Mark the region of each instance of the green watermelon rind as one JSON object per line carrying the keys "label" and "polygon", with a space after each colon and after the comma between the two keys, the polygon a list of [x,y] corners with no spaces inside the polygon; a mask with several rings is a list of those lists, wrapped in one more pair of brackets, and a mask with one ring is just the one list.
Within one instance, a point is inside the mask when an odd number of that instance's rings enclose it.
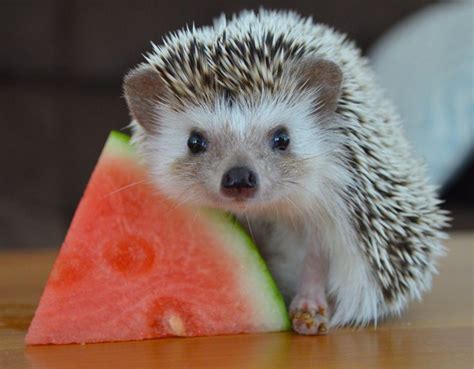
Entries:
{"label": "green watermelon rind", "polygon": [[130,136],[124,133],[119,131],[114,130],[110,132],[110,137],[112,140],[112,142],[115,142],[129,146],[130,142]]}
{"label": "green watermelon rind", "polygon": [[288,330],[291,328],[291,324],[284,300],[284,299],[273,278],[264,260],[260,254],[257,247],[251,238],[241,225],[237,223],[231,222],[230,217],[229,219],[230,225],[234,227],[239,234],[244,240],[249,252],[251,253],[255,260],[270,291],[270,294],[273,298],[273,302],[281,315],[282,323],[281,330]]}
{"label": "green watermelon rind", "polygon": [[124,133],[115,130],[111,131],[106,142],[104,150],[105,153],[113,153],[113,155],[135,156],[135,152],[130,142],[130,136]]}
{"label": "green watermelon rind", "polygon": [[[231,236],[231,241],[239,247],[244,246],[240,251],[241,255],[251,260],[255,264],[254,271],[258,273],[255,277],[259,278],[260,285],[263,289],[262,293],[271,301],[272,306],[260,307],[264,310],[273,310],[274,318],[273,323],[281,330],[288,330],[291,326],[288,314],[283,297],[276,284],[264,260],[260,254],[257,247],[250,236],[246,231],[236,220],[232,215],[217,209],[200,209],[207,216],[213,218],[226,228],[226,233]],[[109,135],[104,151],[113,155],[124,155],[132,157],[136,156],[135,151],[128,135],[117,131],[112,131]]]}
{"label": "green watermelon rind", "polygon": [[256,264],[255,266],[260,275],[262,285],[264,287],[261,293],[266,293],[269,300],[276,311],[275,316],[275,325],[277,320],[280,326],[279,330],[288,330],[291,328],[291,324],[283,297],[274,280],[267,266],[256,245],[248,233],[237,221],[233,215],[216,209],[207,209],[201,210],[207,214],[206,215],[214,218],[214,220],[220,222],[224,227],[229,228],[229,233],[238,236],[234,239],[243,246],[246,248],[242,250],[247,252],[246,256]]}

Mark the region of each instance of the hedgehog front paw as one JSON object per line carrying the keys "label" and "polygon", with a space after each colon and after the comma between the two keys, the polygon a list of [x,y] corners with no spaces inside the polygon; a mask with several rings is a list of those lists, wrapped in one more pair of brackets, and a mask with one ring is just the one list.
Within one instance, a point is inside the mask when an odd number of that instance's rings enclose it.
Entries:
{"label": "hedgehog front paw", "polygon": [[296,296],[290,305],[289,313],[292,324],[293,330],[299,334],[306,335],[326,335],[328,332],[328,317],[329,313],[326,301],[318,301],[305,297]]}

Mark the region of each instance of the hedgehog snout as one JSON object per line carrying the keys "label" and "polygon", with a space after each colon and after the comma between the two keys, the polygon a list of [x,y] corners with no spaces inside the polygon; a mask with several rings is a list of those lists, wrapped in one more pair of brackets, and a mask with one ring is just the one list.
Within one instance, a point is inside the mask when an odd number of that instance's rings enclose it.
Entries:
{"label": "hedgehog snout", "polygon": [[221,180],[221,192],[224,196],[233,198],[237,200],[243,200],[252,197],[258,189],[259,183],[257,174],[250,168],[243,166],[235,167],[231,168],[224,173]]}

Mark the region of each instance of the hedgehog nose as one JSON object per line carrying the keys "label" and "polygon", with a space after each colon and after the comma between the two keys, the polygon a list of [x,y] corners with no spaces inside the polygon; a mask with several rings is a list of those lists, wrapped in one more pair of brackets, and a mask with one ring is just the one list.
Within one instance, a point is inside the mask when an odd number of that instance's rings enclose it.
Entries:
{"label": "hedgehog nose", "polygon": [[247,198],[253,196],[257,189],[258,185],[258,179],[256,174],[250,169],[246,167],[234,167],[230,169],[223,175],[221,183],[221,191],[225,196],[237,198]]}

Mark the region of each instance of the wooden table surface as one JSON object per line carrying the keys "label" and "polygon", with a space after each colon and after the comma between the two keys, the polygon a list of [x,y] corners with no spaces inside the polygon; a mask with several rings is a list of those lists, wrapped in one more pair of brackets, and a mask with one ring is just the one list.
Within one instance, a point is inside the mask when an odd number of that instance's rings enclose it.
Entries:
{"label": "wooden table surface", "polygon": [[441,261],[440,275],[435,278],[433,291],[425,297],[423,303],[414,303],[402,317],[382,323],[376,328],[333,330],[325,337],[302,337],[289,332],[280,333],[194,338],[174,338],[122,343],[27,347],[23,343],[25,334],[50,269],[56,254],[55,250],[43,251],[0,252],[0,369],[33,368],[50,369],[89,368],[138,369],[142,368],[165,369],[222,368],[288,369],[321,368],[473,368],[473,267],[474,233],[454,234],[448,243],[449,255]]}

